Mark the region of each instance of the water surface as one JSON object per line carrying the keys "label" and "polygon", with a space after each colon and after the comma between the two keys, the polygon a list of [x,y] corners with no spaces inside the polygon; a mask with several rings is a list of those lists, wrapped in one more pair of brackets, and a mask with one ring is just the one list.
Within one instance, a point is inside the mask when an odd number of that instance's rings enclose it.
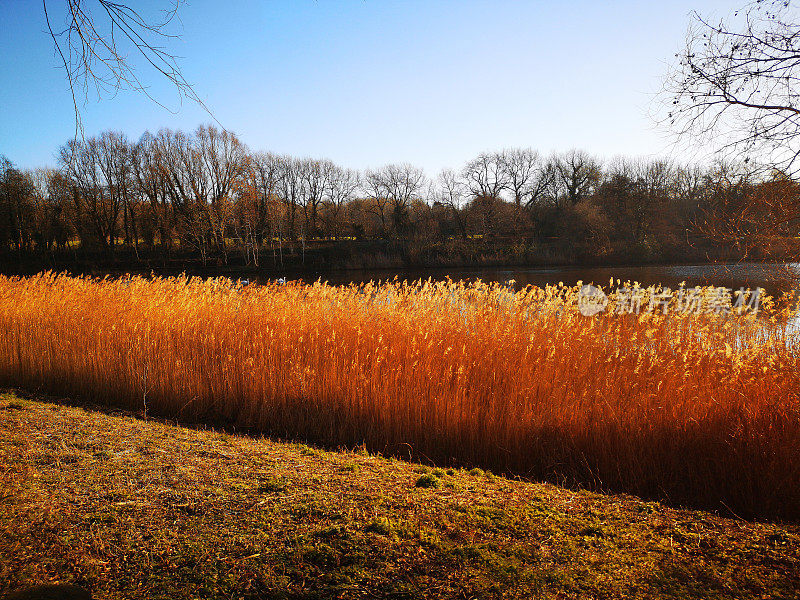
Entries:
{"label": "water surface", "polygon": [[611,279],[623,281],[638,282],[641,286],[658,285],[675,289],[684,281],[687,286],[708,285],[727,287],[734,290],[761,287],[774,295],[794,289],[800,289],[800,263],[751,263],[744,262],[710,264],[585,267],[526,268],[522,267],[494,268],[443,268],[412,270],[354,270],[300,275],[289,272],[284,276],[289,280],[301,279],[308,282],[319,278],[333,285],[340,285],[397,279],[411,281],[421,279],[477,281],[505,283],[512,280],[517,288],[529,285],[543,286],[562,282],[566,285],[574,285],[579,281],[608,287]]}

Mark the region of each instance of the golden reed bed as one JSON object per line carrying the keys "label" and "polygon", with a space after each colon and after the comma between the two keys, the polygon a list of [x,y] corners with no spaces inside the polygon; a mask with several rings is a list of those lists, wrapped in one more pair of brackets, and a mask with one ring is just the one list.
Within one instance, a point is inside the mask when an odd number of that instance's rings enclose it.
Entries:
{"label": "golden reed bed", "polygon": [[[608,310],[589,318],[578,311],[578,287],[529,287],[516,293],[498,285],[424,282],[343,287],[293,284],[243,287],[226,279],[206,280],[184,278],[97,280],[47,274],[29,278],[0,278],[0,380],[6,385],[47,391],[189,421],[199,421],[327,444],[366,445],[369,449],[443,463],[473,464],[520,475],[730,511],[743,517],[800,518],[800,376],[796,337],[785,324],[795,313],[763,297],[759,315],[679,310],[678,304],[636,314],[614,314],[621,300],[612,294]],[[714,289],[700,291],[710,305]]]}

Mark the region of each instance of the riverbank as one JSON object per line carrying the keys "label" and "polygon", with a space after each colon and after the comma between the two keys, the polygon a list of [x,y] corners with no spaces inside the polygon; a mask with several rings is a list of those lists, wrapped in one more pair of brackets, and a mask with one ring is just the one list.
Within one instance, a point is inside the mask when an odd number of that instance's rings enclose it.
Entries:
{"label": "riverbank", "polygon": [[102,599],[173,598],[580,598],[783,598],[800,594],[800,529],[795,525],[766,524],[722,518],[707,512],[679,510],[621,495],[604,495],[497,477],[479,470],[439,470],[361,452],[328,452],[313,447],[180,427],[166,422],[144,421],[128,413],[111,413],[8,393],[0,397],[0,457],[3,500],[0,504],[0,593],[24,584],[54,581],[78,583]]}

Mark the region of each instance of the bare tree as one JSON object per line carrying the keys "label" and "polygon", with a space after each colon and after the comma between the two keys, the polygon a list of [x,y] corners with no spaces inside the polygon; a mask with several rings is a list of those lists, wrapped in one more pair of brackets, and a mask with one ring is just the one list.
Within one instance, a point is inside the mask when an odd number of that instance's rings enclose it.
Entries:
{"label": "bare tree", "polygon": [[666,119],[682,139],[694,144],[711,142],[724,157],[749,160],[756,156],[761,167],[777,168],[791,174],[798,172],[800,149],[800,24],[787,1],[759,0],[748,5],[727,21],[713,22],[694,12],[684,48],[676,57],[676,63],[666,80],[663,98],[669,104]]}
{"label": "bare tree", "polygon": [[287,232],[290,239],[297,240],[297,230],[296,226],[297,214],[297,210],[301,203],[302,185],[302,161],[290,156],[283,156],[280,162],[279,187],[279,194],[286,206]]}
{"label": "bare tree", "polygon": [[210,126],[199,126],[194,135],[196,151],[200,156],[209,196],[210,215],[217,249],[226,254],[225,235],[232,207],[236,186],[246,171],[248,151],[246,147],[233,133]]}
{"label": "bare tree", "polygon": [[500,155],[501,166],[507,182],[507,187],[518,210],[522,207],[523,203],[527,205],[527,197],[535,180],[540,160],[538,153],[530,148],[511,148],[503,151]]}
{"label": "bare tree", "polygon": [[440,173],[437,179],[437,189],[435,193],[436,202],[450,209],[455,219],[462,237],[466,240],[467,236],[466,222],[462,211],[466,193],[465,184],[452,169],[444,169]]}
{"label": "bare tree", "polygon": [[133,147],[131,160],[133,175],[139,195],[150,204],[146,228],[151,232],[146,236],[152,245],[156,233],[158,233],[159,243],[162,247],[171,248],[174,221],[168,194],[168,175],[162,161],[162,151],[157,138],[147,131]]}
{"label": "bare tree", "polygon": [[253,227],[259,239],[267,235],[271,240],[279,230],[278,218],[280,213],[276,206],[278,199],[278,188],[280,176],[281,160],[279,156],[269,153],[260,152],[252,156],[249,162],[248,174],[255,198]]}
{"label": "bare tree", "polygon": [[248,156],[246,160],[247,166],[242,177],[237,182],[237,192],[234,206],[236,235],[244,247],[247,264],[252,259],[254,265],[258,266],[262,244],[266,237],[272,251],[273,263],[277,265],[278,257],[274,243],[278,241],[278,249],[282,262],[283,219],[284,215],[283,202],[280,196],[280,189],[284,158],[272,153],[259,152]]}
{"label": "bare tree", "polygon": [[593,192],[601,177],[601,171],[600,164],[584,151],[571,150],[553,159],[552,166],[555,184],[559,200],[563,200],[570,206],[574,206]]}
{"label": "bare tree", "polygon": [[465,165],[461,173],[472,198],[468,211],[474,214],[482,235],[487,236],[495,233],[498,210],[504,203],[502,193],[508,189],[509,179],[505,167],[503,155],[500,151],[491,153],[482,153]]}
{"label": "bare tree", "polygon": [[5,157],[0,155],[0,244],[9,244],[18,251],[28,250],[32,231],[29,224],[33,212],[31,198],[34,192],[34,183],[28,174],[15,168],[11,162]]}
{"label": "bare tree", "polygon": [[353,198],[361,183],[360,176],[357,171],[343,168],[329,161],[325,161],[324,166],[328,173],[326,178],[327,186],[324,205],[325,211],[325,223],[327,235],[339,235],[341,231],[341,216],[343,209]]}
{"label": "bare tree", "polygon": [[389,232],[387,209],[389,205],[389,200],[384,183],[383,173],[379,170],[368,169],[365,173],[364,179],[365,191],[368,197],[364,205],[364,210],[378,219],[380,223],[381,235],[388,238]]}
{"label": "bare tree", "polygon": [[409,223],[409,209],[415,201],[419,200],[425,185],[425,176],[423,170],[408,164],[389,164],[377,170],[369,170],[366,174],[366,180],[368,191],[372,195],[383,226],[386,232],[386,208],[391,208],[391,221],[394,232],[400,235],[404,235]]}
{"label": "bare tree", "polygon": [[298,164],[300,176],[300,202],[303,208],[304,220],[304,237],[313,238],[318,237],[319,232],[317,223],[319,210],[324,201],[329,188],[329,179],[333,163],[329,161],[309,159],[300,160]]}
{"label": "bare tree", "polygon": [[182,132],[163,129],[157,133],[154,146],[157,150],[157,166],[163,178],[181,246],[194,247],[200,254],[205,265],[208,253],[208,220],[206,216],[208,195],[197,152],[194,148],[191,138]]}
{"label": "bare tree", "polygon": [[132,146],[125,135],[121,133],[109,131],[100,135],[97,144],[99,169],[106,184],[107,192],[113,206],[119,206],[122,213],[124,240],[126,244],[133,243],[134,248],[138,253],[138,243],[139,235],[136,221],[138,214],[138,204],[134,192],[131,161]]}
{"label": "bare tree", "polygon": [[117,158],[117,135],[107,132],[99,138],[94,137],[86,140],[73,140],[61,148],[59,158],[63,170],[70,181],[76,213],[81,220],[82,225],[78,230],[85,242],[87,238],[97,242],[109,252],[113,251],[116,240],[119,215],[123,204],[123,195],[120,191],[121,183],[118,179],[124,172]]}
{"label": "bare tree", "polygon": [[666,195],[672,182],[663,178],[670,173],[661,167],[666,164],[662,161],[649,162],[637,159],[618,158],[609,165],[603,181],[599,186],[596,195],[597,201],[611,218],[615,226],[617,238],[626,244],[643,244],[652,226],[659,199]]}
{"label": "bare tree", "polygon": [[475,198],[500,199],[502,192],[508,188],[509,180],[503,155],[503,153],[482,153],[477,157],[466,164],[462,171],[462,175],[469,190]]}

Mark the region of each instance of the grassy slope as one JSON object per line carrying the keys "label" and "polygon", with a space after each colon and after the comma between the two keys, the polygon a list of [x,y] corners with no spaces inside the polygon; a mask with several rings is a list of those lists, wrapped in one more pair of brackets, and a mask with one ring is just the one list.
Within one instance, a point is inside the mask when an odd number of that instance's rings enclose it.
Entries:
{"label": "grassy slope", "polygon": [[24,399],[8,394],[0,397],[0,592],[29,582],[70,581],[86,585],[99,598],[292,598],[689,597],[797,597],[800,593],[800,527],[753,523],[721,518],[708,513],[673,509],[623,496],[607,496],[494,477],[479,471],[434,471],[418,465],[350,452],[325,452],[306,446],[240,437]]}

